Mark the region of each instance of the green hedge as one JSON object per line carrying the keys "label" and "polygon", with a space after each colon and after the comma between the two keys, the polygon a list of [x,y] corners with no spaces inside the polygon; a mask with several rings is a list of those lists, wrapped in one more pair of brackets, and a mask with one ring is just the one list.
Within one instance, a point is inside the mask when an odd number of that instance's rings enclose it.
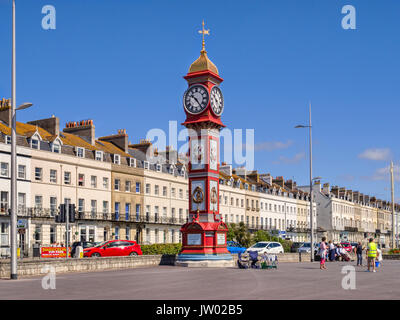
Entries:
{"label": "green hedge", "polygon": [[180,243],[174,244],[170,243],[172,244],[157,244],[145,245],[141,245],[141,250],[142,248],[143,255],[151,255],[168,254],[173,255],[178,254],[181,250],[182,245]]}

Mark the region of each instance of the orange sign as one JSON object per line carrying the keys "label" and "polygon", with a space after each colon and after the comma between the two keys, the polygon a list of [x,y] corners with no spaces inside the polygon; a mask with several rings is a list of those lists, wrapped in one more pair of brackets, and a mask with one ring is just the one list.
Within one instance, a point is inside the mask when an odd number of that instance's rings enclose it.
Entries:
{"label": "orange sign", "polygon": [[[44,258],[65,258],[66,256],[66,247],[42,247],[41,250],[41,257]],[[71,253],[71,248],[69,248],[69,257],[71,256],[70,251]]]}

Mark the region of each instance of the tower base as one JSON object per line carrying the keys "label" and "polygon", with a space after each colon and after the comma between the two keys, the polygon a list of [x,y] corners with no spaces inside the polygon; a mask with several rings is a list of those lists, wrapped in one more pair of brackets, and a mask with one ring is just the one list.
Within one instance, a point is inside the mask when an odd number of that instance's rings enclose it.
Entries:
{"label": "tower base", "polygon": [[233,258],[230,254],[222,254],[218,255],[208,254],[179,254],[175,263],[175,266],[198,268],[219,268],[234,267],[235,265]]}

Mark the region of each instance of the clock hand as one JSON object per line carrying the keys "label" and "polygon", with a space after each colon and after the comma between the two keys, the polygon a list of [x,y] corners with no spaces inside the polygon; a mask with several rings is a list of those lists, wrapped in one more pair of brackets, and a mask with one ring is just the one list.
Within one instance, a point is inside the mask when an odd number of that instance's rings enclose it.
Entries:
{"label": "clock hand", "polygon": [[197,98],[193,96],[193,97],[198,104],[200,108],[201,106],[201,105],[197,99]]}

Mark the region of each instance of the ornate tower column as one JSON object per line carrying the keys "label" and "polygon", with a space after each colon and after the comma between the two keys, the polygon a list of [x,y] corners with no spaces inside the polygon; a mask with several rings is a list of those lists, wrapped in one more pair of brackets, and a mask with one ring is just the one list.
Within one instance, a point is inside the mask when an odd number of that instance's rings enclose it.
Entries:
{"label": "ornate tower column", "polygon": [[206,55],[204,36],[209,34],[209,30],[205,30],[203,21],[203,28],[199,33],[203,35],[202,49],[199,57],[190,67],[188,74],[184,77],[188,83],[188,89],[184,92],[183,105],[187,120],[183,123],[189,130],[189,222],[181,227],[183,245],[182,250],[177,259],[176,265],[184,266],[213,267],[219,266],[224,267],[233,265],[232,257],[226,247],[227,226],[222,220],[222,216],[219,211],[219,159],[220,131],[224,126],[221,121],[221,116],[224,106],[223,96],[219,85],[223,80],[219,75],[217,68]]}

